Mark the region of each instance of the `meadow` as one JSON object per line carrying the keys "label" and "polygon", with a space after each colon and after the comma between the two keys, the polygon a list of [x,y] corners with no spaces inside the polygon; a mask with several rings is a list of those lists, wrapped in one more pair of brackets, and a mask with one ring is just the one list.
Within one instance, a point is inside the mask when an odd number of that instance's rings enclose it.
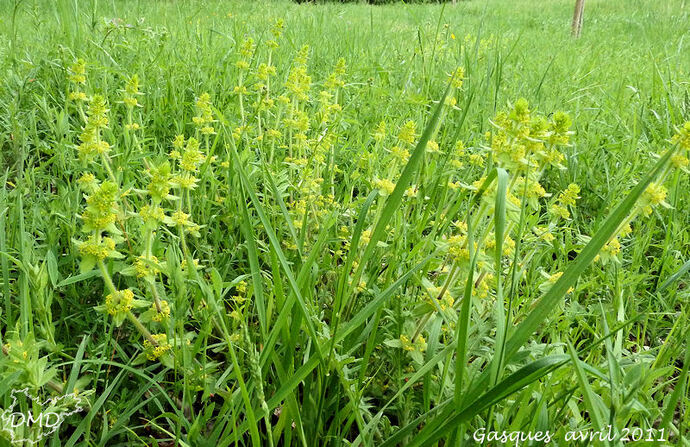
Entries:
{"label": "meadow", "polygon": [[[449,4],[299,4],[288,1],[3,0],[0,4],[0,408],[0,445],[93,446],[256,446],[689,445],[690,293],[690,6],[685,0],[587,1],[581,38],[570,36],[573,0],[470,0]],[[63,414],[57,427],[8,423],[6,412]],[[19,389],[37,398],[15,401]]]}

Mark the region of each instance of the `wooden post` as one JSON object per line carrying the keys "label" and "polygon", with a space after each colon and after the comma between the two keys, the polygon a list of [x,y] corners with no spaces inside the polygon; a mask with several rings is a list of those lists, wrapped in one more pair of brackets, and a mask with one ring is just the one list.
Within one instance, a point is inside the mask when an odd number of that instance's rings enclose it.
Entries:
{"label": "wooden post", "polygon": [[572,24],[572,34],[575,38],[579,38],[581,32],[583,21],[583,12],[584,8],[585,0],[576,0]]}

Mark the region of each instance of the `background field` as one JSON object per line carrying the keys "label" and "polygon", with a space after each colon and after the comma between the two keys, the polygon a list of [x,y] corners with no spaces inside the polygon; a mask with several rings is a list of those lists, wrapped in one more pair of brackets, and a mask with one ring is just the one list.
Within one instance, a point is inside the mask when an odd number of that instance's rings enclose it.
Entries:
{"label": "background field", "polygon": [[[0,387],[6,409],[10,389],[27,386],[44,394],[79,391],[90,399],[90,409],[66,421],[51,445],[176,445],[291,445],[454,445],[477,429],[566,432],[607,426],[663,430],[669,445],[689,445],[687,262],[690,256],[688,171],[663,169],[668,196],[648,216],[634,205],[636,184],[651,175],[660,155],[678,145],[669,141],[690,117],[690,7],[686,1],[587,1],[582,38],[571,38],[572,1],[464,1],[454,5],[296,4],[288,1],[0,1],[0,283],[3,354]],[[118,226],[127,236],[117,245],[124,258],[105,261],[117,289],[129,288],[150,307],[153,298],[142,278],[123,275],[140,255],[146,232],[137,216],[147,199],[145,169],[168,160],[177,134],[198,137],[207,158],[196,167],[200,185],[181,201],[169,201],[169,216],[182,203],[191,220],[202,226],[197,238],[170,224],[157,230],[153,253],[164,263],[152,287],[171,304],[169,321],[144,323],[152,333],[166,334],[171,346],[166,355],[146,361],[145,337],[129,320],[117,328],[109,314],[97,310],[108,293],[98,268],[80,275],[81,254],[74,241],[86,240],[81,215],[86,202],[76,180],[89,171],[102,181],[112,176],[118,185]],[[498,112],[511,110],[520,97],[549,121],[561,110],[572,118],[570,143],[562,148],[564,169],[546,168],[538,181],[550,194],[500,222],[501,202],[493,185],[480,206],[471,205],[472,183],[496,171],[487,135]],[[109,162],[82,163],[77,150],[88,107],[70,99],[70,68],[79,58],[86,62],[84,93],[106,97],[111,122],[102,135],[111,145]],[[505,226],[518,248],[496,261],[488,245],[479,267],[449,263],[448,240],[468,215],[477,227],[475,238],[492,237]],[[583,250],[588,241],[610,241],[619,225],[605,226],[607,215],[621,222],[632,213],[632,232],[608,263]],[[274,64],[270,98],[286,95],[285,115],[269,107],[256,113],[256,74],[261,63]],[[309,45],[306,68],[312,82],[308,100],[284,88],[302,46]],[[463,86],[450,92],[457,100],[457,109],[444,108],[432,135],[422,135],[457,66],[465,68]],[[142,129],[126,132],[127,108],[120,103],[127,80],[136,73],[141,93],[133,118]],[[572,182],[581,188],[569,219],[554,219],[548,211]],[[193,121],[201,94],[209,93],[215,133],[206,139]],[[468,271],[478,276],[503,277],[503,286],[487,280],[485,294],[470,292],[472,306],[463,306]],[[298,144],[299,123],[287,124],[293,106],[309,119],[306,147]],[[410,119],[423,141],[419,151],[396,136]],[[347,63],[342,86],[327,87],[340,57]],[[414,185],[414,195],[398,197],[383,179]],[[530,228],[551,224],[555,241],[536,241]],[[390,158],[393,145],[407,148],[411,171],[403,171],[407,158]],[[563,292],[548,292],[563,271]],[[276,144],[262,134],[271,127],[280,133]],[[272,35],[276,19],[284,19],[282,36]],[[373,135],[384,121],[387,135],[379,142]],[[442,308],[444,293],[444,283],[455,302]],[[438,142],[438,151],[426,150],[425,136]],[[454,153],[457,139],[464,141],[465,154]],[[571,274],[578,252],[585,265]],[[324,104],[338,104],[327,121]],[[611,212],[632,192],[619,215]],[[244,59],[250,66],[244,73],[236,64]],[[249,88],[240,102],[237,85]],[[512,189],[517,174],[507,167]],[[254,44],[242,55],[247,36]]]}

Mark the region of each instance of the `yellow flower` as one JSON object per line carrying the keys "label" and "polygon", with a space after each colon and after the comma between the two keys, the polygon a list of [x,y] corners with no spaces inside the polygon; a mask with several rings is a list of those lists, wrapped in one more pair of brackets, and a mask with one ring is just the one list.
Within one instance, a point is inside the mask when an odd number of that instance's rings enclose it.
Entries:
{"label": "yellow flower", "polygon": [[557,197],[557,203],[555,203],[551,206],[550,210],[552,214],[559,218],[566,219],[570,219],[570,213],[567,206],[575,206],[576,202],[579,197],[580,187],[576,184],[572,183]]}
{"label": "yellow flower", "polygon": [[542,239],[543,240],[549,243],[555,240],[555,236],[553,235],[548,227],[535,227],[534,231],[536,235]]}
{"label": "yellow flower", "polygon": [[374,185],[379,191],[380,195],[384,196],[388,196],[394,191],[395,187],[395,183],[388,179],[384,179],[382,180],[378,180],[374,181]]}
{"label": "yellow flower", "polygon": [[139,216],[143,219],[145,223],[154,225],[165,220],[165,214],[163,210],[157,206],[144,205],[139,211]]}
{"label": "yellow flower", "polygon": [[462,67],[458,67],[453,73],[451,76],[453,88],[461,88],[463,84],[464,78],[464,70]]}
{"label": "yellow flower", "polygon": [[160,302],[160,313],[155,303],[153,303],[151,309],[153,312],[152,320],[159,323],[165,320],[169,317],[170,313],[170,308],[168,302],[162,299]]}
{"label": "yellow flower", "polygon": [[690,149],[690,121],[684,123],[682,127],[678,129],[677,133],[672,137],[672,143],[677,144],[682,148],[686,149]]}
{"label": "yellow flower", "polygon": [[662,185],[652,182],[647,187],[641,196],[639,205],[643,215],[648,216],[651,214],[654,207],[660,204],[665,204],[665,200],[667,192],[666,188]]}
{"label": "yellow flower", "polygon": [[577,184],[571,183],[564,192],[561,193],[558,199],[561,204],[565,206],[575,206],[576,200],[579,199],[580,188]]}
{"label": "yellow flower", "polygon": [[139,256],[136,260],[134,264],[135,271],[138,278],[153,278],[157,273],[161,271],[160,265],[158,263],[158,259],[154,256],[147,257],[145,256]]}
{"label": "yellow flower", "polygon": [[368,245],[371,239],[371,231],[369,230],[365,230],[361,233],[360,240],[360,244],[362,245]]}
{"label": "yellow flower", "polygon": [[185,213],[180,210],[179,210],[172,214],[171,219],[174,224],[180,226],[185,226],[190,225],[189,216],[190,215]]}
{"label": "yellow flower", "polygon": [[106,311],[111,315],[125,313],[131,310],[133,303],[134,294],[129,288],[124,290],[115,292],[106,296]]}
{"label": "yellow flower", "polygon": [[92,173],[85,173],[81,178],[77,180],[77,182],[81,188],[88,191],[92,191],[97,185],[97,181],[95,177]]}
{"label": "yellow flower", "polygon": [[413,121],[409,120],[404,124],[399,133],[398,137],[400,140],[409,144],[413,144],[416,138],[416,125]]}
{"label": "yellow flower", "polygon": [[88,100],[88,96],[84,92],[80,91],[74,91],[69,93],[69,99],[75,101],[79,101],[84,102]]}
{"label": "yellow flower", "polygon": [[617,238],[614,238],[602,247],[602,251],[610,255],[611,256],[615,256],[619,254],[621,249],[621,245]]}
{"label": "yellow flower", "polygon": [[78,243],[78,247],[79,251],[82,256],[93,256],[98,260],[102,260],[108,257],[112,254],[114,254],[116,244],[112,238],[107,237],[103,238],[99,241],[95,235],[90,235],[86,241]]}
{"label": "yellow flower", "polygon": [[466,240],[466,236],[459,234],[458,235],[454,235],[448,238],[448,251],[449,255],[453,258],[455,262],[465,262],[469,261],[469,251],[467,247]]}
{"label": "yellow flower", "polygon": [[402,345],[403,350],[408,351],[412,351],[416,350],[414,345],[407,336],[401,334],[399,338]]}
{"label": "yellow flower", "polygon": [[160,334],[153,334],[152,337],[155,344],[148,340],[149,339],[145,340],[143,344],[147,359],[154,361],[162,356],[172,348],[168,342],[167,335],[163,333]]}
{"label": "yellow flower", "polygon": [[86,70],[86,62],[82,59],[77,59],[73,65],[71,65],[68,71],[68,79],[72,82],[76,84],[85,84],[86,78],[85,74]]}
{"label": "yellow flower", "polygon": [[480,167],[484,166],[484,158],[481,154],[477,153],[471,153],[469,157],[470,164]]}
{"label": "yellow flower", "polygon": [[200,143],[193,137],[188,140],[183,153],[180,160],[180,168],[186,171],[191,172],[195,172],[200,164],[205,160],[205,156],[200,150]]}
{"label": "yellow flower", "polygon": [[687,169],[690,164],[690,160],[686,156],[679,154],[677,154],[672,156],[671,161],[672,165],[677,168],[683,169]]}
{"label": "yellow flower", "polygon": [[172,143],[173,147],[178,150],[178,151],[183,149],[185,144],[185,136],[180,134],[175,137]]}
{"label": "yellow flower", "polygon": [[98,231],[105,230],[116,221],[118,208],[117,203],[119,192],[117,185],[110,181],[106,181],[92,189],[92,194],[87,197],[87,205],[86,209],[82,215],[85,230],[89,231],[91,230]]}
{"label": "yellow flower", "polygon": [[566,219],[566,220],[570,218],[570,214],[567,208],[557,203],[556,203],[552,205],[550,210],[552,214],[559,218]]}
{"label": "yellow flower", "polygon": [[415,348],[417,351],[421,352],[425,352],[427,347],[427,344],[425,339],[421,334],[419,335],[418,335],[414,342]]}
{"label": "yellow flower", "polygon": [[429,140],[427,143],[426,147],[426,151],[430,153],[435,153],[439,152],[439,146],[437,142],[433,140]]}

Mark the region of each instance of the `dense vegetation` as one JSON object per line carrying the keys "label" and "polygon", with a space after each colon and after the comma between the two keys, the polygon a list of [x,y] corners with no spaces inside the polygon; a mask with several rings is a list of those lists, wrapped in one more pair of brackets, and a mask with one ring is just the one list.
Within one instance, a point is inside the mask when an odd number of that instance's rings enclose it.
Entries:
{"label": "dense vegetation", "polygon": [[[499,441],[473,439],[477,433],[551,431],[554,445],[588,445],[565,439],[570,430],[609,430],[619,438],[638,429],[661,445],[690,445],[688,405],[690,231],[688,161],[690,146],[690,12],[684,0],[623,2],[588,0],[582,38],[570,38],[572,2],[495,0],[436,5],[297,4],[293,2],[24,0],[0,3],[0,301],[1,313],[0,407],[11,408],[13,390],[25,388],[38,397],[75,396],[85,405],[49,436],[39,427],[0,430],[3,439],[29,439],[45,445],[386,445],[500,445]],[[64,399],[60,411],[74,410],[74,401]]]}

